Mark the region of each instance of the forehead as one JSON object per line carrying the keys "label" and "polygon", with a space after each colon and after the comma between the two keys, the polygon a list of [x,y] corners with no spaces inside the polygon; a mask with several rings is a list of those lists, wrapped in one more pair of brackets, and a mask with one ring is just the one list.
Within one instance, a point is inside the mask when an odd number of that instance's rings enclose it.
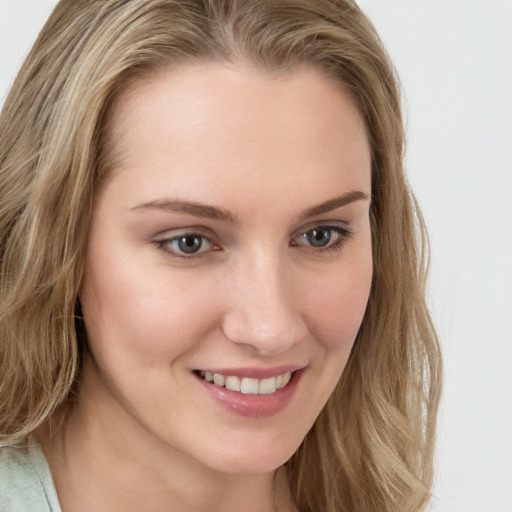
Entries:
{"label": "forehead", "polygon": [[172,176],[174,185],[168,192],[181,195],[179,183],[186,181],[188,186],[203,188],[209,179],[214,179],[218,189],[239,179],[241,189],[258,190],[265,184],[276,184],[276,175],[282,187],[300,184],[310,186],[312,177],[329,181],[328,187],[336,183],[346,189],[370,189],[370,153],[364,123],[355,106],[341,86],[328,79],[312,66],[301,66],[274,76],[243,64],[200,63],[163,71],[138,82],[119,97],[113,110],[111,139],[118,155],[118,162],[114,174],[144,170],[146,188],[168,187],[168,179]]}

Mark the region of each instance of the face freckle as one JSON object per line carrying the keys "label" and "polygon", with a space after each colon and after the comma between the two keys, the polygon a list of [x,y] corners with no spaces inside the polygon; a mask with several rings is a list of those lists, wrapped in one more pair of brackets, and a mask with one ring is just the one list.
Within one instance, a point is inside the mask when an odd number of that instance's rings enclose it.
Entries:
{"label": "face freckle", "polygon": [[[90,350],[83,372],[83,404],[94,421],[119,425],[117,436],[146,441],[214,470],[236,473],[265,472],[280,466],[292,455],[319,414],[342,373],[364,314],[372,280],[371,236],[369,219],[370,177],[370,152],[361,116],[341,88],[307,66],[274,77],[248,67],[205,63],[161,73],[120,96],[113,114],[113,139],[119,146],[118,166],[98,193],[87,250],[83,285],[80,295]],[[216,383],[205,379],[209,373],[218,375]]]}

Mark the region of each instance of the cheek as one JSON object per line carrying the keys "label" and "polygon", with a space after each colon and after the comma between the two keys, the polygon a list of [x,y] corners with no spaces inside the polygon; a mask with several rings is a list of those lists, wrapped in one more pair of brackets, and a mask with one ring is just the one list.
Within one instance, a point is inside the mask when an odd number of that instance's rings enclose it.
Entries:
{"label": "cheek", "polygon": [[356,264],[342,266],[336,271],[329,273],[329,279],[324,280],[324,286],[320,287],[309,286],[307,291],[303,291],[303,296],[308,298],[306,303],[308,322],[313,335],[329,350],[335,350],[339,349],[344,353],[350,351],[364,316],[370,291],[372,279],[372,266],[371,257],[358,260]]}
{"label": "cheek", "polygon": [[99,265],[89,265],[86,269],[84,282],[80,296],[91,349],[98,357],[102,353],[112,352],[123,353],[122,357],[127,359],[131,357],[149,362],[156,359],[175,357],[195,343],[202,337],[215,320],[217,314],[213,307],[216,301],[210,300],[211,291],[204,285],[209,281],[197,279],[178,273],[168,276],[169,272],[163,272],[159,269],[148,270],[151,266],[139,265],[130,259],[114,261],[97,254],[91,261],[101,261]]}

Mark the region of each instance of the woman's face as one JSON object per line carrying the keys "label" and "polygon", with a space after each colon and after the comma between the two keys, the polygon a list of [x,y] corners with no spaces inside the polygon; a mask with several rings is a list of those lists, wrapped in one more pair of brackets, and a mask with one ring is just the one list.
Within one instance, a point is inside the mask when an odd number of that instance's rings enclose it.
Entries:
{"label": "woman's face", "polygon": [[216,470],[233,473],[268,472],[285,462],[296,450],[330,396],[344,368],[365,311],[372,277],[370,220],[370,153],[363,121],[346,94],[312,67],[302,67],[275,77],[243,65],[233,66],[204,63],[162,73],[122,95],[114,111],[111,138],[118,164],[97,196],[86,257],[85,276],[80,296],[91,352],[84,368],[80,403],[91,421],[104,427],[105,434],[136,443],[144,442]]}

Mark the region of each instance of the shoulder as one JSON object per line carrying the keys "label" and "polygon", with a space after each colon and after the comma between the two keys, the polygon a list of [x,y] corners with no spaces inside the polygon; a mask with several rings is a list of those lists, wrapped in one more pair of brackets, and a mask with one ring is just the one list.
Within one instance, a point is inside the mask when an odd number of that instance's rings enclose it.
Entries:
{"label": "shoulder", "polygon": [[61,512],[57,499],[50,472],[41,449],[34,440],[28,440],[24,443],[15,445],[0,445],[0,512]]}

